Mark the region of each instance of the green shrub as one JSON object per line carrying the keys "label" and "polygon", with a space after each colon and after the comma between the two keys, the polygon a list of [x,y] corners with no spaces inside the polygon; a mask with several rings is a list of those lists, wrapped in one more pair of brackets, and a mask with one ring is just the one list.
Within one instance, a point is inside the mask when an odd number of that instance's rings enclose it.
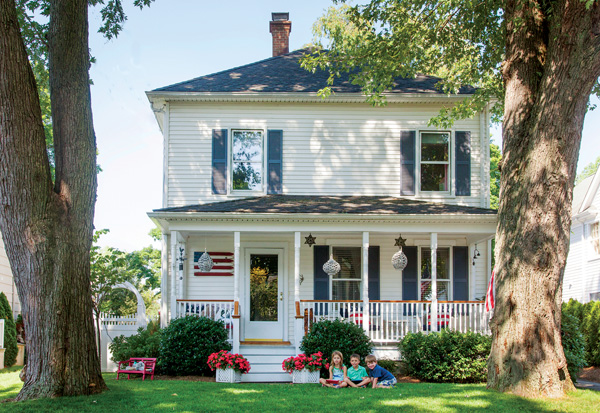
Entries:
{"label": "green shrub", "polygon": [[567,363],[568,370],[572,380],[575,382],[577,377],[581,370],[586,365],[585,354],[585,341],[583,335],[580,330],[579,320],[573,315],[566,313],[562,313],[561,334],[563,348]]}
{"label": "green shrub", "polygon": [[139,327],[137,334],[127,337],[122,335],[115,337],[109,347],[112,354],[111,358],[115,363],[127,360],[133,357],[139,357],[158,358],[161,334],[162,331],[159,327],[157,322],[150,322],[146,328]]}
{"label": "green shrub", "polygon": [[12,367],[16,362],[18,351],[16,335],[16,328],[15,323],[10,305],[6,296],[4,293],[0,293],[0,319],[5,319],[4,330],[4,345],[5,349],[4,358],[4,367]]}
{"label": "green shrub", "polygon": [[373,345],[370,339],[365,333],[362,327],[354,323],[340,320],[324,320],[316,322],[312,325],[308,334],[304,336],[300,348],[305,354],[311,354],[321,351],[323,355],[331,363],[331,355],[335,350],[340,351],[343,355],[343,361],[346,366],[350,366],[350,356],[354,353],[359,354],[363,363],[366,356],[372,352]]}
{"label": "green shrub", "polygon": [[398,345],[409,374],[423,380],[435,382],[447,382],[462,383],[487,381],[487,361],[491,348],[491,337],[470,332],[464,333],[443,330],[439,333],[435,332],[427,334],[419,333],[408,333]]}
{"label": "green shrub", "polygon": [[580,330],[583,335],[585,342],[585,356],[587,365],[594,366],[600,366],[600,301],[594,301],[583,304],[572,299],[567,303],[563,303],[562,312],[575,316],[579,320],[580,326]]}
{"label": "green shrub", "polygon": [[222,321],[214,321],[208,318],[190,315],[185,317],[172,320],[168,327],[163,330],[161,335],[158,364],[162,373],[174,375],[196,375],[210,372],[207,362],[209,355],[220,350],[231,350],[231,346],[227,340],[227,332]]}
{"label": "green shrub", "polygon": [[[382,358],[382,359],[377,358],[377,364],[390,372],[395,375],[399,370],[399,362],[394,360]],[[364,360],[360,360],[363,361],[364,363]]]}

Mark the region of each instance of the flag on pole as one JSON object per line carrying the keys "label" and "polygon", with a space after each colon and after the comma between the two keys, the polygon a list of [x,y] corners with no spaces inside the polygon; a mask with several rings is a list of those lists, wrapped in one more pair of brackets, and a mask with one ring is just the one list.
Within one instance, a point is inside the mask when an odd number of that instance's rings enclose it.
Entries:
{"label": "flag on pole", "polygon": [[485,303],[486,307],[486,312],[490,312],[494,310],[495,304],[495,269],[493,269],[489,283],[487,291]]}

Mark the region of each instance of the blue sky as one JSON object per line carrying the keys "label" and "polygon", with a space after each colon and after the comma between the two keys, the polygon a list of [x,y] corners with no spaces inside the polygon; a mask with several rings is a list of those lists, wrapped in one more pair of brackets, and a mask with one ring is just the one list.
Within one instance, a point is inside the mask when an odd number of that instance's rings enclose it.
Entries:
{"label": "blue sky", "polygon": [[[116,40],[107,41],[96,32],[100,22],[99,8],[90,8],[90,45],[92,54],[98,61],[91,67],[93,115],[99,153],[98,161],[103,169],[98,178],[98,198],[96,206],[95,228],[110,228],[110,233],[101,238],[101,243],[129,251],[149,245],[152,241],[147,234],[154,225],[145,213],[162,206],[162,136],[144,92],[160,87],[271,57],[272,47],[269,25],[272,12],[289,12],[292,23],[290,51],[300,48],[312,40],[312,25],[330,4],[331,0],[275,1],[251,1],[157,0],[151,7],[141,11],[129,5],[132,1],[125,0],[128,19],[121,34]],[[600,127],[600,108],[586,116],[578,171],[600,155],[597,133]],[[499,131],[493,131],[494,136],[499,136]]]}

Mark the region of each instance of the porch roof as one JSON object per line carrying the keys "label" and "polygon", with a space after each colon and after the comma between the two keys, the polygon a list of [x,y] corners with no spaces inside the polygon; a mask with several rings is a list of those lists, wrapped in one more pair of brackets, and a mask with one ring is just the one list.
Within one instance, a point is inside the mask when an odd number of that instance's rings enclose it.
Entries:
{"label": "porch roof", "polygon": [[316,214],[320,215],[339,214],[378,216],[411,215],[466,215],[493,216],[498,212],[492,209],[446,204],[438,202],[427,202],[410,199],[385,196],[314,196],[292,195],[266,195],[257,197],[195,205],[155,209],[154,213],[195,213],[266,214]]}

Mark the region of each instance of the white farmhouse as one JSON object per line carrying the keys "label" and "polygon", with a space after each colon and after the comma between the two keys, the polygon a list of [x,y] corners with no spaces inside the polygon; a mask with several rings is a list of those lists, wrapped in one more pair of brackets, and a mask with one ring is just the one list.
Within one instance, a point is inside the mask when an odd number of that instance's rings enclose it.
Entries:
{"label": "white farmhouse", "polygon": [[567,301],[572,298],[584,303],[594,300],[600,300],[600,168],[595,174],[585,179],[575,186],[573,196],[570,248],[566,266],[563,284],[563,301]]}
{"label": "white farmhouse", "polygon": [[[250,64],[146,92],[164,136],[163,206],[147,214],[163,229],[162,323],[187,314],[199,314],[222,319],[229,330],[234,350],[249,357],[253,367],[245,381],[289,381],[291,377],[280,370],[283,358],[299,353],[300,341],[312,322],[322,318],[343,318],[361,325],[377,346],[377,354],[397,357],[396,342],[409,331],[450,328],[486,331],[487,325],[482,302],[491,270],[491,243],[497,224],[496,211],[489,209],[489,113],[485,111],[474,118],[457,122],[452,129],[436,129],[426,124],[442,108],[475,93],[469,86],[450,96],[436,90],[436,78],[421,75],[414,79],[399,79],[387,95],[386,107],[369,106],[359,88],[343,78],[333,83],[334,94],[324,101],[316,92],[326,85],[327,72],[307,73],[298,63],[305,50],[287,52],[291,24],[286,13],[274,13],[270,26],[274,44],[273,57]],[[408,262],[401,272],[391,264],[400,244]],[[323,267],[330,259],[339,264],[339,271],[327,273]],[[200,259],[205,251],[215,265],[209,271]]]}
{"label": "white farmhouse", "polygon": [[6,252],[1,233],[0,234],[0,292],[3,292],[6,296],[13,312],[14,318],[21,312],[20,304],[11,269]]}

